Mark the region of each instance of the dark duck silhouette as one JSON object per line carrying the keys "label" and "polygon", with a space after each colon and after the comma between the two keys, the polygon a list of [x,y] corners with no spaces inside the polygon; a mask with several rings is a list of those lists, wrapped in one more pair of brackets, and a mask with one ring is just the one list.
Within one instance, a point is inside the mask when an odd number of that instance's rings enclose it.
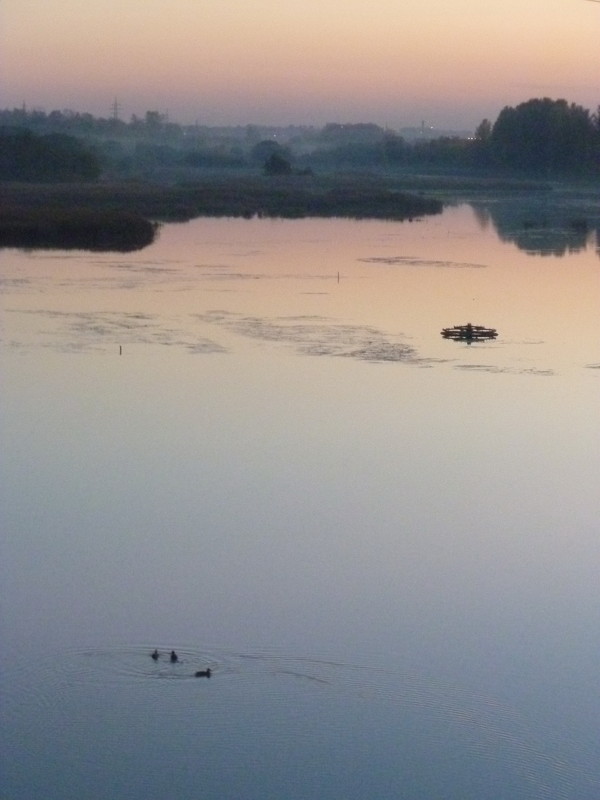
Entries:
{"label": "dark duck silhouette", "polygon": [[155,661],[157,661],[159,658],[159,654],[157,649],[156,648],[152,654],[151,653],[151,658]]}
{"label": "dark duck silhouette", "polygon": [[203,677],[210,678],[211,676],[211,670],[212,669],[208,668],[204,670],[195,671],[195,677]]}
{"label": "dark duck silhouette", "polygon": [[175,663],[179,660],[177,655],[175,651],[173,650],[172,650],[170,655],[170,659],[171,663]]}

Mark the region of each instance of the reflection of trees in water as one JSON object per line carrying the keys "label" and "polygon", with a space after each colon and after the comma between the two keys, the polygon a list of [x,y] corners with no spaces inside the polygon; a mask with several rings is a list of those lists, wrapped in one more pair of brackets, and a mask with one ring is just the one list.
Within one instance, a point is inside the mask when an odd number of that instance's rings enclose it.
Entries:
{"label": "reflection of trees in water", "polygon": [[475,205],[472,207],[476,219],[482,231],[488,230],[491,222],[491,215],[489,207],[481,205]]}
{"label": "reflection of trees in water", "polygon": [[600,220],[597,210],[590,215],[564,205],[548,203],[530,203],[518,201],[502,202],[473,206],[475,216],[482,229],[488,228],[491,220],[501,241],[513,242],[518,248],[532,254],[561,256],[594,247],[600,257]]}

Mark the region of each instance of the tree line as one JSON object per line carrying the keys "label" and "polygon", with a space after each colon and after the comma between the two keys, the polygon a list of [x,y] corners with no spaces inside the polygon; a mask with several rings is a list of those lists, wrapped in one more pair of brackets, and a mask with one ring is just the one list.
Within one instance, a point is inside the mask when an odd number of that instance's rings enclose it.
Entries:
{"label": "tree line", "polygon": [[494,164],[516,170],[545,174],[577,173],[592,170],[597,173],[600,167],[600,105],[594,114],[583,107],[566,101],[543,98],[530,100],[515,107],[504,107],[493,126],[485,119],[476,131],[476,150],[483,163]]}
{"label": "tree line", "polygon": [[133,117],[130,123],[69,112],[28,112],[22,109],[0,111],[0,180],[27,181],[93,181],[103,174],[113,177],[141,177],[158,174],[159,170],[193,174],[194,170],[255,170],[259,168],[272,175],[351,169],[399,170],[415,168],[451,172],[468,170],[503,172],[549,177],[585,176],[600,177],[600,107],[594,112],[563,99],[535,98],[513,107],[504,107],[493,124],[485,118],[472,136],[445,136],[407,140],[396,132],[371,123],[345,124],[330,123],[321,129],[296,128],[285,137],[260,138],[261,129],[253,125],[234,129],[205,129],[181,127],[157,112],[147,112],[144,118]]}
{"label": "tree line", "polygon": [[539,177],[600,176],[600,105],[594,114],[581,106],[559,99],[542,98],[529,100],[516,106],[503,108],[495,122],[484,119],[471,137],[445,136],[407,142],[391,131],[382,131],[378,141],[366,141],[362,130],[360,139],[348,140],[348,131],[344,132],[347,139],[331,149],[319,149],[312,154],[312,161],[325,163],[335,161],[338,166],[357,164],[386,167],[423,166],[439,170],[482,170],[532,175]]}

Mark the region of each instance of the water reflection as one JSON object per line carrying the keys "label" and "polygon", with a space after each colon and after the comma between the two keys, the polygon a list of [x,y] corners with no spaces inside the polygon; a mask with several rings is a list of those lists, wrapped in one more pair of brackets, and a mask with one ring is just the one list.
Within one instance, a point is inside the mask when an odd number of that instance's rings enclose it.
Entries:
{"label": "water reflection", "polygon": [[[600,787],[596,750],[598,708],[596,643],[598,538],[597,352],[597,262],[589,250],[541,260],[529,256],[478,224],[470,208],[461,207],[412,225],[324,220],[203,220],[168,227],[145,254],[114,255],[4,253],[2,520],[3,642],[3,789],[10,800],[44,800],[167,797],[223,799],[358,800],[366,796],[463,800],[597,800]],[[498,337],[471,345],[439,336],[442,325],[468,319],[497,325]],[[195,679],[210,668],[211,681]]]}
{"label": "water reflection", "polygon": [[530,254],[561,256],[600,246],[600,221],[596,210],[590,217],[569,209],[568,204],[554,205],[549,201],[541,204],[517,200],[511,203],[501,202],[483,206],[475,206],[478,222],[484,227],[491,222],[502,240],[513,243],[520,249]]}
{"label": "water reflection", "polygon": [[[32,694],[39,714],[23,728],[23,716],[11,701],[6,717],[26,740],[22,763],[30,772],[28,785],[53,798],[73,785],[89,786],[89,798],[103,798],[106,786],[93,788],[95,777],[113,769],[126,775],[114,754],[114,745],[127,751],[131,769],[139,770],[133,790],[192,798],[200,788],[208,797],[266,796],[306,797],[308,791],[317,791],[320,798],[364,798],[365,786],[410,800],[424,797],[487,797],[529,800],[574,797],[585,782],[593,782],[593,773],[579,765],[565,763],[553,750],[560,748],[560,733],[550,736],[554,746],[549,748],[518,710],[500,699],[403,670],[262,651],[256,653],[183,648],[183,658],[176,664],[151,664],[144,647],[89,649],[62,653],[61,662],[46,658],[20,676],[10,695],[20,697],[25,679],[37,682]],[[42,737],[58,740],[57,753],[70,746],[77,757],[69,775],[47,772],[44,781],[33,763],[43,754]],[[96,720],[96,735],[76,741],[71,729],[75,721],[82,732],[88,714]],[[210,664],[212,682],[198,682],[190,671],[190,664]],[[151,749],[127,746],[128,734],[149,741]],[[12,763],[8,762],[10,785],[18,787]],[[172,771],[168,764],[186,764],[188,769]],[[110,715],[102,714],[101,706],[109,701]],[[326,764],[318,754],[323,747],[328,755]],[[361,724],[355,726],[352,716],[358,712]],[[115,744],[105,737],[107,726]],[[308,774],[295,774],[301,766]]]}

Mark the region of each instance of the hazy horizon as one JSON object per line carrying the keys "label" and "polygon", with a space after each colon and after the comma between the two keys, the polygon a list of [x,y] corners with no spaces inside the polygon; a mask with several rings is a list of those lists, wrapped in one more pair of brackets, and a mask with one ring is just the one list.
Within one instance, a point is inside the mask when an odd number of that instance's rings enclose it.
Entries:
{"label": "hazy horizon", "polygon": [[600,19],[599,5],[581,0],[493,0],[475,5],[465,0],[407,0],[402,4],[385,0],[375,9],[365,0],[331,0],[326,5],[312,0],[260,0],[244,6],[230,0],[121,0],[44,0],[2,0],[0,22],[4,40],[0,60],[0,108],[71,109],[109,117],[116,97],[122,120],[154,109],[183,124],[224,125],[251,124],[322,125],[328,122],[372,122],[393,128],[427,125],[437,128],[473,130],[484,117],[494,120],[505,105],[515,105],[533,97],[563,98],[595,111],[598,104],[598,35]]}

